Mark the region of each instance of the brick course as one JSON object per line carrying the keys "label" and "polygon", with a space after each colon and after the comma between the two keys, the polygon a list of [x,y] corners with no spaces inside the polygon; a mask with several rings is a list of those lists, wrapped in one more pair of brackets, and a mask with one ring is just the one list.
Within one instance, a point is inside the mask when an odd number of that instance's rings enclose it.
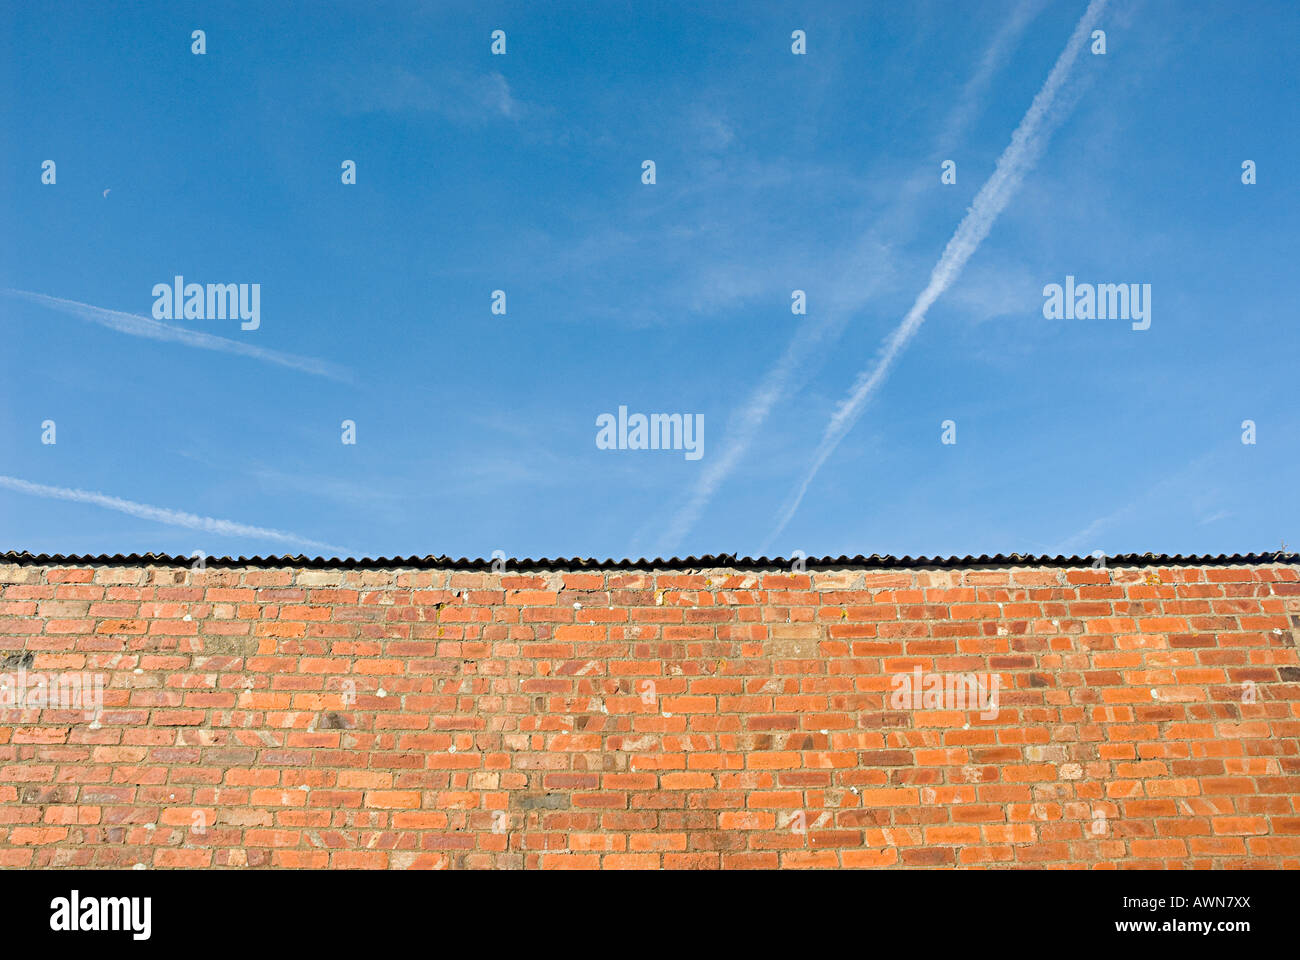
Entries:
{"label": "brick course", "polygon": [[[0,564],[0,671],[102,674],[105,706],[97,722],[66,711],[0,709],[0,867],[657,868],[956,867],[1300,867],[1300,569],[1296,565],[791,571],[750,569],[511,571],[299,569],[290,567],[74,566]],[[928,673],[997,673],[1003,689],[995,718],[953,709],[895,709],[890,678],[918,666]]]}

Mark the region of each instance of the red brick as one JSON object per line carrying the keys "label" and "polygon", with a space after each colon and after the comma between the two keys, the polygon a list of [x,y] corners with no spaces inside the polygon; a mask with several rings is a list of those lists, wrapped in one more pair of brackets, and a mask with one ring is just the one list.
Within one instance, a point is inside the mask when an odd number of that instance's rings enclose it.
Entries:
{"label": "red brick", "polygon": [[[1273,638],[1300,610],[1294,565],[1213,568],[758,571],[525,571],[211,569],[198,581],[188,568],[30,566],[0,592],[0,637],[5,655],[32,653],[32,671],[104,674],[105,709],[98,726],[67,710],[7,714],[0,728],[0,866],[333,869],[782,869],[1010,867],[1300,868],[1300,778],[1294,769],[1296,646]],[[999,673],[1005,684],[997,717],[954,709],[894,710],[889,675],[915,667],[938,674]],[[1242,703],[1239,684],[1257,682],[1259,701]]]}

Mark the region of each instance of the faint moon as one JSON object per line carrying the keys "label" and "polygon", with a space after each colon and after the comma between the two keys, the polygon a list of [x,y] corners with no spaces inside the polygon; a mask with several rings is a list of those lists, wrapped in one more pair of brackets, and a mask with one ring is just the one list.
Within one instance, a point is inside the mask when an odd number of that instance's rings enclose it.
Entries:
{"label": "faint moon", "polygon": [[103,197],[107,197],[111,189],[112,188],[108,188],[103,191]]}

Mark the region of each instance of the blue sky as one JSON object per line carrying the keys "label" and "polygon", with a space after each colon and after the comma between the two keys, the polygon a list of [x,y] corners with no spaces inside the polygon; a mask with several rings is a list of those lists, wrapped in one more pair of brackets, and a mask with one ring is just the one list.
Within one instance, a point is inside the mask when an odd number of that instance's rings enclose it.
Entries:
{"label": "blue sky", "polygon": [[[0,6],[0,328],[6,345],[0,363],[0,548],[53,552],[526,556],[785,555],[1265,551],[1300,544],[1296,399],[1297,80],[1300,7],[1287,1],[1250,4],[990,0],[977,3],[130,4]],[[181,274],[190,283],[260,283],[260,327],[228,319],[153,320],[153,287]],[[1127,319],[1045,319],[1043,287],[1078,282],[1151,284],[1151,328],[1134,331]],[[704,451],[598,449],[596,418],[627,410],[704,416]],[[940,273],[943,283],[882,368],[882,352]],[[1105,30],[1106,54],[1092,54],[1091,26]],[[807,315],[791,314],[794,289],[807,291]],[[494,29],[506,31],[506,55],[489,52]],[[807,54],[791,53],[793,30],[806,31]],[[341,184],[342,161],[356,161],[356,184]],[[956,184],[940,183],[942,161],[956,162]],[[190,52],[194,29],[206,31],[206,54]],[[356,444],[342,444],[342,420],[356,422]],[[956,444],[941,443],[943,420],[956,422]],[[489,310],[496,289],[506,291],[506,315]],[[56,161],[56,183],[42,184],[42,161]],[[1257,183],[1241,183],[1243,160],[1255,161]],[[655,184],[642,184],[642,161],[655,161]],[[861,402],[844,404],[876,372]]]}

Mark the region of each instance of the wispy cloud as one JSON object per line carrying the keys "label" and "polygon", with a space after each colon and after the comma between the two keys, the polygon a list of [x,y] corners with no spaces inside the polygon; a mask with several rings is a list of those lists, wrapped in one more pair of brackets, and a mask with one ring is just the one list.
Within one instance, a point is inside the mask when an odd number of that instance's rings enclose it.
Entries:
{"label": "wispy cloud", "polygon": [[479,74],[469,74],[443,67],[436,76],[423,76],[403,67],[386,67],[346,78],[335,77],[335,85],[343,110],[351,114],[382,113],[433,112],[459,123],[477,124],[493,118],[520,119],[529,107],[514,97],[507,79],[498,71]]}
{"label": "wispy cloud", "polygon": [[[1198,494],[1205,494],[1210,477],[1222,471],[1221,457],[1211,452],[1200,455],[1155,483],[1144,482],[1119,508],[1090,522],[1087,526],[1059,542],[1053,549],[1054,553],[1069,554],[1082,549],[1092,553],[1101,548],[1098,542],[1104,532],[1122,524],[1130,539],[1135,521],[1149,514],[1160,506],[1175,508],[1182,524],[1204,508],[1195,504]],[[1220,510],[1212,516],[1199,520],[1199,525],[1215,522],[1232,515]],[[1119,552],[1114,550],[1103,550],[1107,553]]]}
{"label": "wispy cloud", "polygon": [[242,472],[274,490],[291,492],[345,504],[351,507],[391,508],[400,517],[399,509],[404,499],[403,495],[383,489],[375,480],[353,480],[324,476],[319,473],[292,473],[254,464]]}
{"label": "wispy cloud", "polygon": [[161,322],[153,318],[27,291],[7,289],[5,293],[60,311],[125,334],[242,356],[311,374],[348,382],[352,377],[347,370],[324,360],[277,351]]}
{"label": "wispy cloud", "polygon": [[860,373],[854,385],[833,414],[804,479],[777,518],[777,523],[765,542],[769,543],[786,528],[819,470],[863,412],[865,405],[887,376],[894,363],[923,323],[930,307],[958,277],[1037,160],[1050,135],[1066,113],[1062,110],[1053,110],[1054,103],[1108,0],[1092,0],[1077,24],[1067,44],[997,162],[994,173],[982,187],[931,273],[931,278],[899,325],[892,331],[872,365]]}
{"label": "wispy cloud", "polygon": [[98,506],[164,524],[198,530],[220,536],[239,537],[314,548],[338,554],[346,554],[347,550],[289,532],[245,524],[131,501],[97,492],[39,484],[0,474],[0,487],[29,495]]}

